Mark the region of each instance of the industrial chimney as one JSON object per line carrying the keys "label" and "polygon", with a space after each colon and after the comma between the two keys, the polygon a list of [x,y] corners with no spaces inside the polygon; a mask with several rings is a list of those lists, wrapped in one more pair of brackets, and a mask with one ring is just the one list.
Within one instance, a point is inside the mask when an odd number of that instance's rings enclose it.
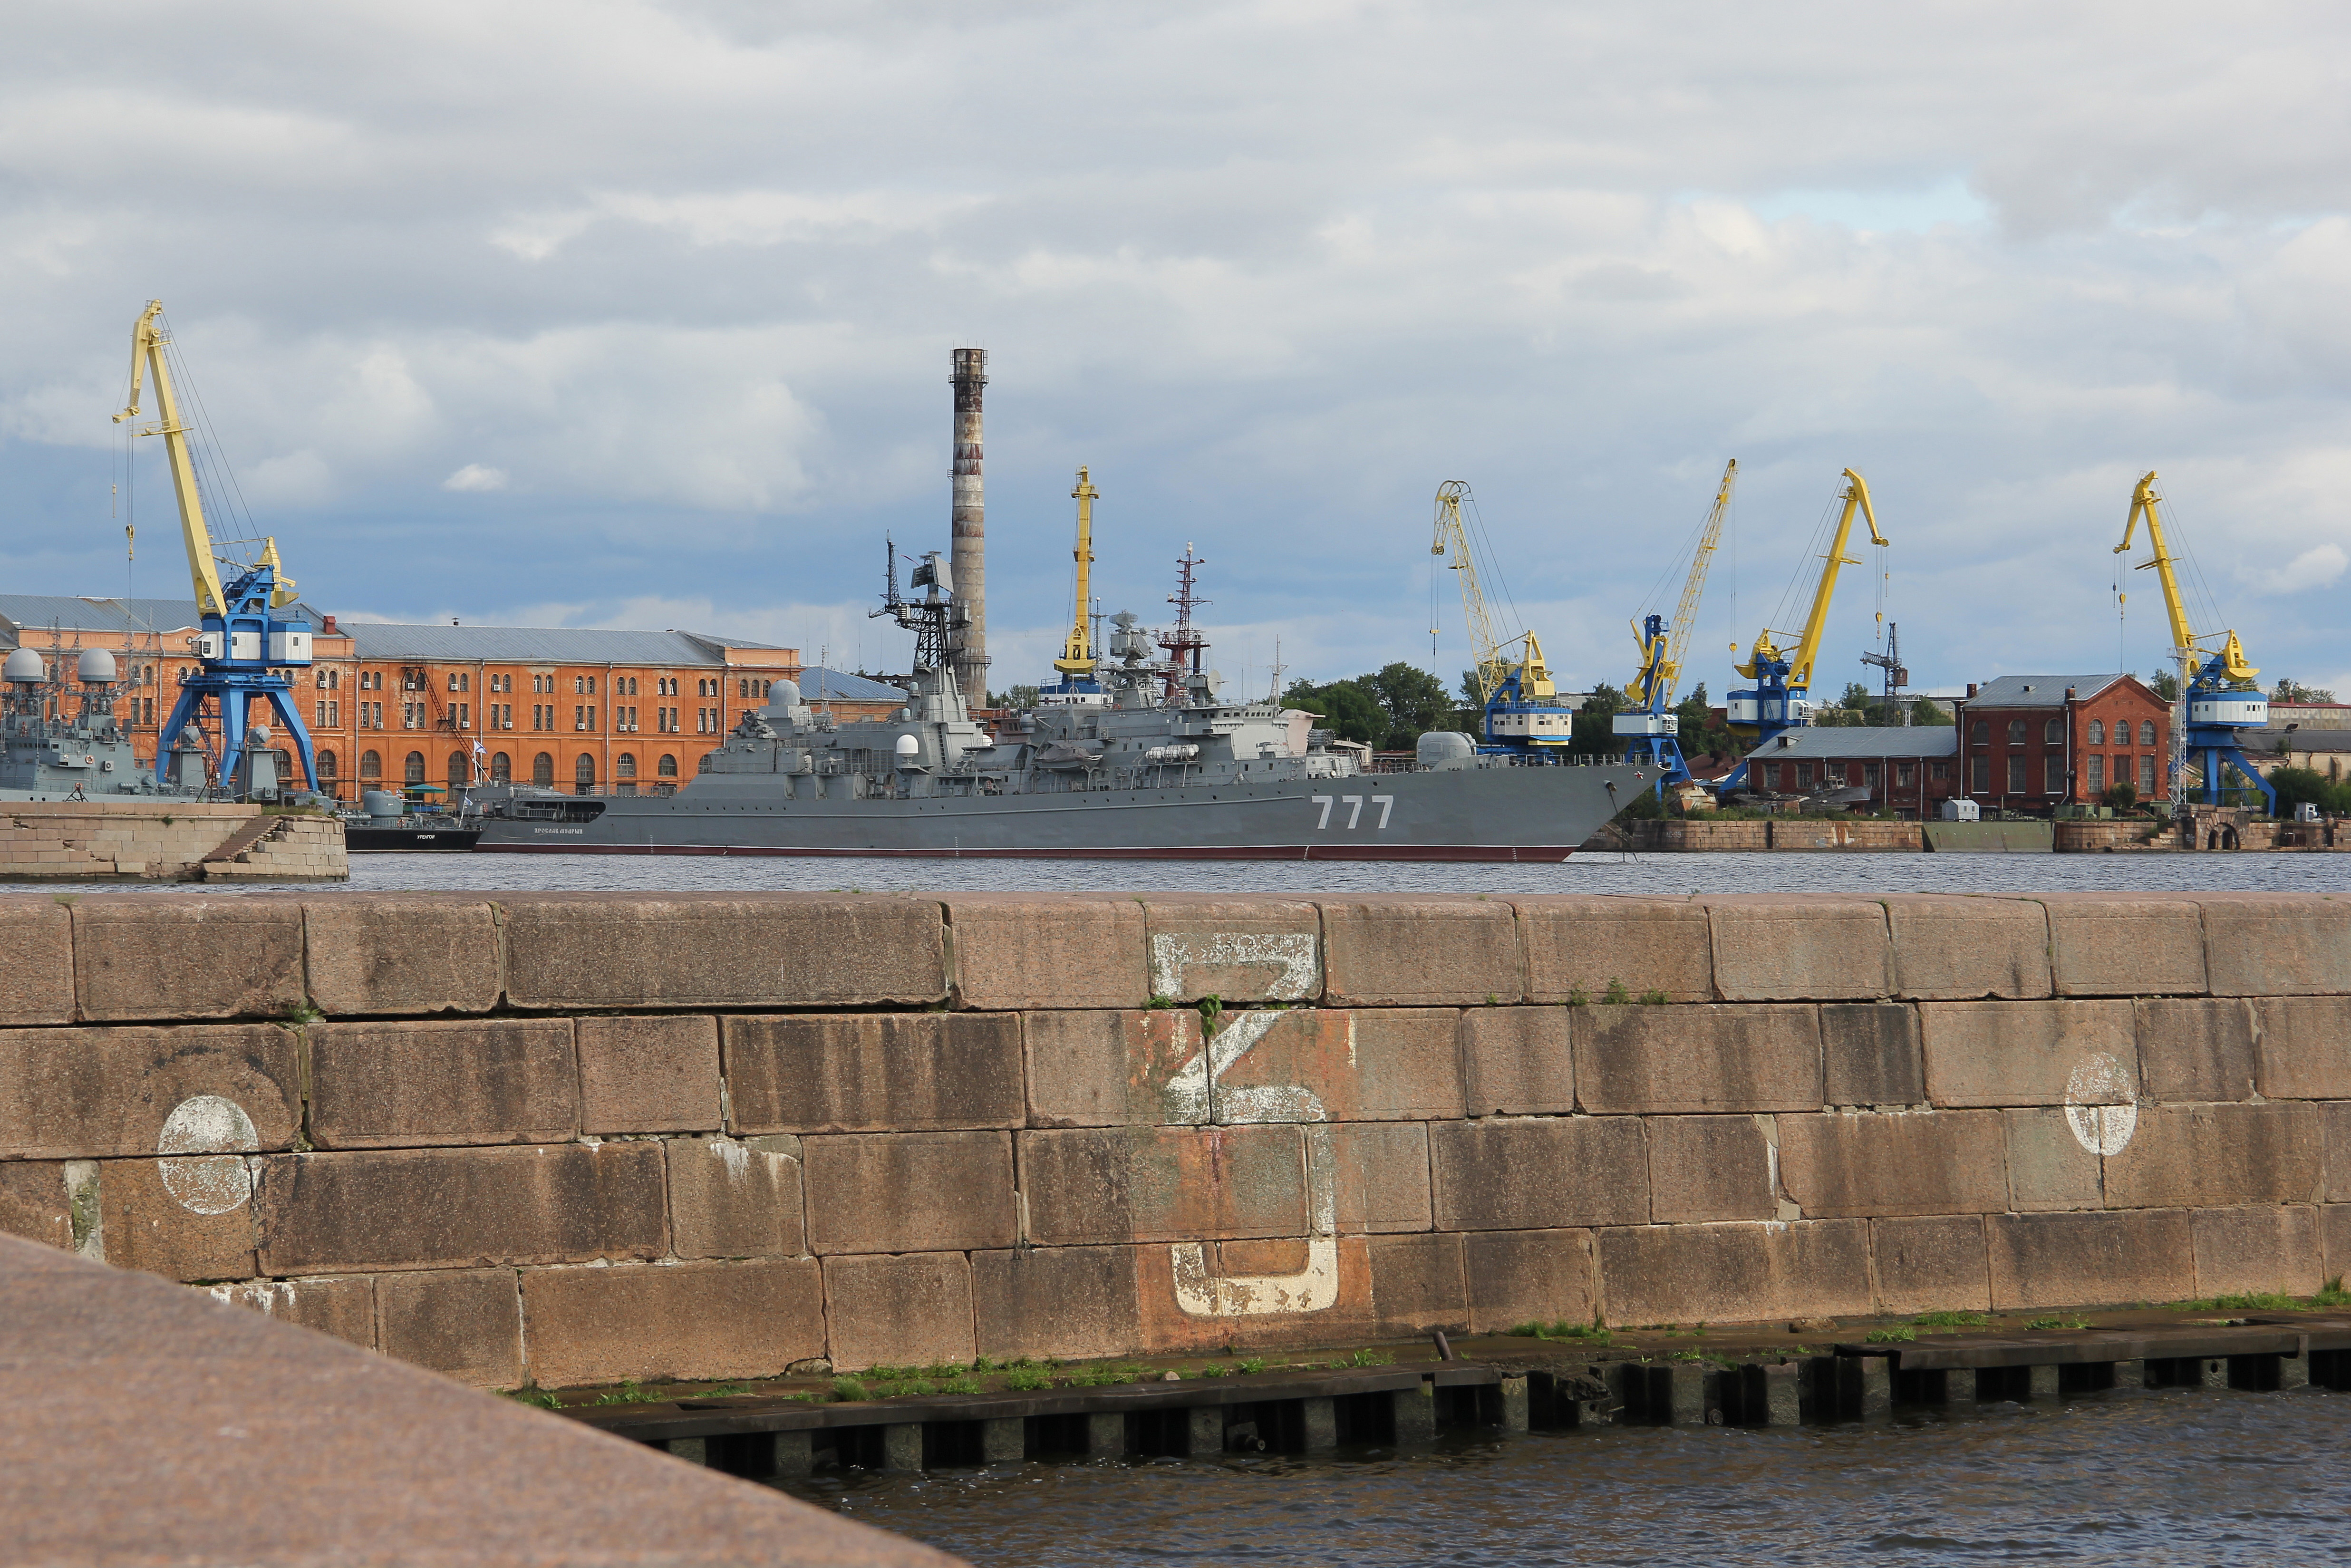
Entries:
{"label": "industrial chimney", "polygon": [[963,613],[949,635],[949,662],[959,688],[975,706],[987,703],[988,664],[985,624],[985,514],[983,486],[982,391],[987,382],[985,349],[958,349],[951,350],[951,380],[954,390],[954,452],[951,506],[952,545],[951,564],[955,591]]}

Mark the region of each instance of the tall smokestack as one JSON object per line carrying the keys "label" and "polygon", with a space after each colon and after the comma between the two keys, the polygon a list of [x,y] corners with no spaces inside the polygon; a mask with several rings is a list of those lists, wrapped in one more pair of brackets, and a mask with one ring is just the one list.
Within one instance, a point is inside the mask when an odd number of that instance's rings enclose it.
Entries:
{"label": "tall smokestack", "polygon": [[949,633],[949,659],[959,688],[975,706],[987,702],[988,664],[985,626],[985,544],[982,432],[982,392],[987,381],[985,349],[953,349],[950,377],[954,389],[954,459],[952,472],[952,566],[956,593],[965,613],[961,625]]}

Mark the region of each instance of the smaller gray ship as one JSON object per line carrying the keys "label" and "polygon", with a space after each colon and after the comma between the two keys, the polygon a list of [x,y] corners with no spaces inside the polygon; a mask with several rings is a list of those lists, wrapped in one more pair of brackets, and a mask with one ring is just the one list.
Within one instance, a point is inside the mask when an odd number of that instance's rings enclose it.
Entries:
{"label": "smaller gray ship", "polygon": [[[36,648],[17,647],[0,666],[0,800],[15,801],[91,800],[129,797],[196,800],[204,798],[204,754],[191,749],[196,788],[162,783],[136,759],[129,735],[117,720],[116,706],[133,686],[121,679],[117,656],[104,648],[83,649],[77,656],[59,648],[46,656]],[[65,677],[70,658],[75,679]]]}

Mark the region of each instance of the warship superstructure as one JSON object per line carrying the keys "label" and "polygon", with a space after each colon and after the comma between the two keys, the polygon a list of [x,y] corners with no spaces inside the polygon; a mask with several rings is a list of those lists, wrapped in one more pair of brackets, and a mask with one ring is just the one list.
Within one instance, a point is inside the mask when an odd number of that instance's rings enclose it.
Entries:
{"label": "warship superstructure", "polygon": [[[57,801],[134,797],[198,800],[204,796],[205,755],[188,746],[166,756],[193,765],[193,786],[161,779],[136,760],[130,736],[116,717],[116,702],[132,685],[123,681],[118,659],[110,650],[89,647],[73,655],[60,647],[46,656],[37,649],[19,646],[0,664],[0,801]],[[74,674],[70,682],[66,675],[69,659]]]}

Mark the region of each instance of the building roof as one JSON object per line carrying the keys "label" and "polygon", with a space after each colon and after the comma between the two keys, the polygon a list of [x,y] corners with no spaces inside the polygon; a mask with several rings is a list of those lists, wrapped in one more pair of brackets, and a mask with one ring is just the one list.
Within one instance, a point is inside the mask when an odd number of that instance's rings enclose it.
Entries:
{"label": "building roof", "polygon": [[2238,746],[2253,758],[2282,754],[2281,750],[2297,752],[2351,753],[2351,729],[2325,727],[2307,727],[2288,730],[2275,723],[2265,728],[2240,729],[2234,732]]}
{"label": "building roof", "polygon": [[726,648],[766,649],[775,645],[675,631],[650,632],[577,628],[518,628],[342,621],[337,630],[350,636],[360,660],[474,661],[523,664],[604,664],[651,666],[723,665]]}
{"label": "building roof", "polygon": [[1980,686],[1974,696],[1963,699],[1970,707],[2057,707],[2064,704],[2068,688],[2073,688],[2078,700],[2088,700],[2128,677],[2120,674],[2029,674],[2002,676]]}
{"label": "building roof", "polygon": [[798,678],[803,702],[811,704],[831,701],[845,701],[904,703],[908,694],[900,687],[822,666],[804,667]]}
{"label": "building roof", "polygon": [[[115,633],[183,631],[199,626],[201,618],[193,599],[89,598],[62,595],[0,594],[0,635],[11,634],[17,640],[56,627],[61,630]],[[324,619],[317,610],[299,601],[277,612],[285,619],[301,619],[316,628]]]}
{"label": "building roof", "polygon": [[1906,758],[1936,758],[1956,755],[1958,729],[1951,726],[1889,727],[1843,727],[1803,725],[1783,730],[1780,736],[1748,753],[1750,760]]}

